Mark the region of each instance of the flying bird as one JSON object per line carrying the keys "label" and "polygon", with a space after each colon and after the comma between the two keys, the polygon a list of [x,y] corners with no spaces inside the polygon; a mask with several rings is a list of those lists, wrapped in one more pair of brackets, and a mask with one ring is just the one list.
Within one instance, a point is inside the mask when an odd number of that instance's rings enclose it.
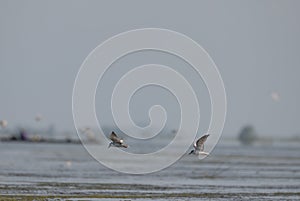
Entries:
{"label": "flying bird", "polygon": [[0,120],[0,125],[3,129],[7,127],[8,123],[7,120]]}
{"label": "flying bird", "polygon": [[188,154],[201,155],[209,155],[209,153],[205,152],[204,151],[204,144],[209,136],[209,134],[205,134],[207,135],[204,135],[195,142],[193,146],[194,146],[194,150],[190,150],[192,151]]}
{"label": "flying bird", "polygon": [[113,130],[110,136],[111,141],[113,141],[109,144],[108,148],[112,147],[110,146],[119,147],[128,148],[128,145],[124,143],[124,140],[118,137],[114,132]]}

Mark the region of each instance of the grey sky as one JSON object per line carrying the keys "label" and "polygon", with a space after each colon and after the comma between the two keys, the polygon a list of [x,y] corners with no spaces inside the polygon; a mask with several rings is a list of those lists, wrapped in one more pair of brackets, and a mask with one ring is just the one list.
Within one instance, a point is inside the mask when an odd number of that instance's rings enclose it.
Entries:
{"label": "grey sky", "polygon": [[[81,64],[90,51],[103,41],[116,34],[132,29],[148,27],[165,28],[180,32],[190,37],[204,47],[213,59],[220,70],[226,88],[228,103],[228,110],[226,123],[224,131],[224,135],[235,135],[243,125],[253,124],[260,134],[273,135],[283,134],[288,136],[300,133],[299,115],[300,111],[299,79],[300,69],[300,35],[299,14],[300,5],[299,1],[147,1],[38,1],[22,1],[0,0],[0,86],[1,92],[0,119],[7,119],[11,125],[31,125],[36,113],[42,113],[48,123],[54,123],[60,130],[73,129],[72,108],[72,91],[75,78]],[[280,102],[272,101],[271,92],[278,92],[280,96]]]}

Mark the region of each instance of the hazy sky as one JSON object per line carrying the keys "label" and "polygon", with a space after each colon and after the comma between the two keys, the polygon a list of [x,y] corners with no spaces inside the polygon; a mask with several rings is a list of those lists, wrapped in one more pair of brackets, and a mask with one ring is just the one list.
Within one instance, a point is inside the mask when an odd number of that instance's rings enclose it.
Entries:
{"label": "hazy sky", "polygon": [[[7,119],[11,125],[29,125],[34,123],[33,117],[38,113],[43,114],[45,122],[54,123],[59,130],[73,129],[72,108],[72,93],[74,81],[81,64],[90,51],[105,40],[114,35],[132,29],[150,27],[165,28],[180,32],[190,37],[204,47],[213,59],[220,70],[226,88],[228,104],[227,120],[224,130],[224,135],[235,135],[245,124],[253,124],[259,133],[266,135],[276,135],[283,134],[288,136],[300,134],[299,108],[300,66],[300,1],[194,1],[99,1],[31,1],[0,0],[0,87],[1,91],[0,106],[0,119]],[[138,61],[141,63],[150,61],[141,56]],[[141,94],[136,100],[144,101]],[[206,116],[206,111],[201,115]]]}

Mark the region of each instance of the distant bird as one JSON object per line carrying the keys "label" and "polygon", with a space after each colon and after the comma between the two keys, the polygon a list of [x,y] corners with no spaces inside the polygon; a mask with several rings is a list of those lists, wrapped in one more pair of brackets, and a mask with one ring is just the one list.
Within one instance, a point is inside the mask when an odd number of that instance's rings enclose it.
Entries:
{"label": "distant bird", "polygon": [[69,160],[65,162],[66,167],[69,168],[72,166],[72,161]]}
{"label": "distant bird", "polygon": [[8,123],[7,120],[0,120],[0,125],[3,129],[7,127]]}
{"label": "distant bird", "polygon": [[109,144],[108,148],[112,147],[110,146],[119,147],[128,148],[128,145],[124,143],[124,140],[118,137],[114,132],[113,130],[110,136],[110,139],[113,141]]}
{"label": "distant bird", "polygon": [[207,139],[209,136],[209,134],[205,134],[207,135],[204,135],[195,142],[193,146],[194,146],[194,150],[190,150],[192,151],[188,154],[201,155],[209,155],[209,153],[205,152],[204,151],[204,144]]}
{"label": "distant bird", "polygon": [[277,92],[272,92],[271,95],[272,100],[276,102],[279,102],[281,97],[280,98],[280,94]]}

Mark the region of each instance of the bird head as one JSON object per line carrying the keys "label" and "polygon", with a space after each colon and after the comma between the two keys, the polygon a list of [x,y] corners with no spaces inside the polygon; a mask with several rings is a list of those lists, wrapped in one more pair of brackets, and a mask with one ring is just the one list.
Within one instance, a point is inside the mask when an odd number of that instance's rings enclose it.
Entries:
{"label": "bird head", "polygon": [[189,155],[194,153],[196,151],[192,150],[191,151],[189,154]]}

